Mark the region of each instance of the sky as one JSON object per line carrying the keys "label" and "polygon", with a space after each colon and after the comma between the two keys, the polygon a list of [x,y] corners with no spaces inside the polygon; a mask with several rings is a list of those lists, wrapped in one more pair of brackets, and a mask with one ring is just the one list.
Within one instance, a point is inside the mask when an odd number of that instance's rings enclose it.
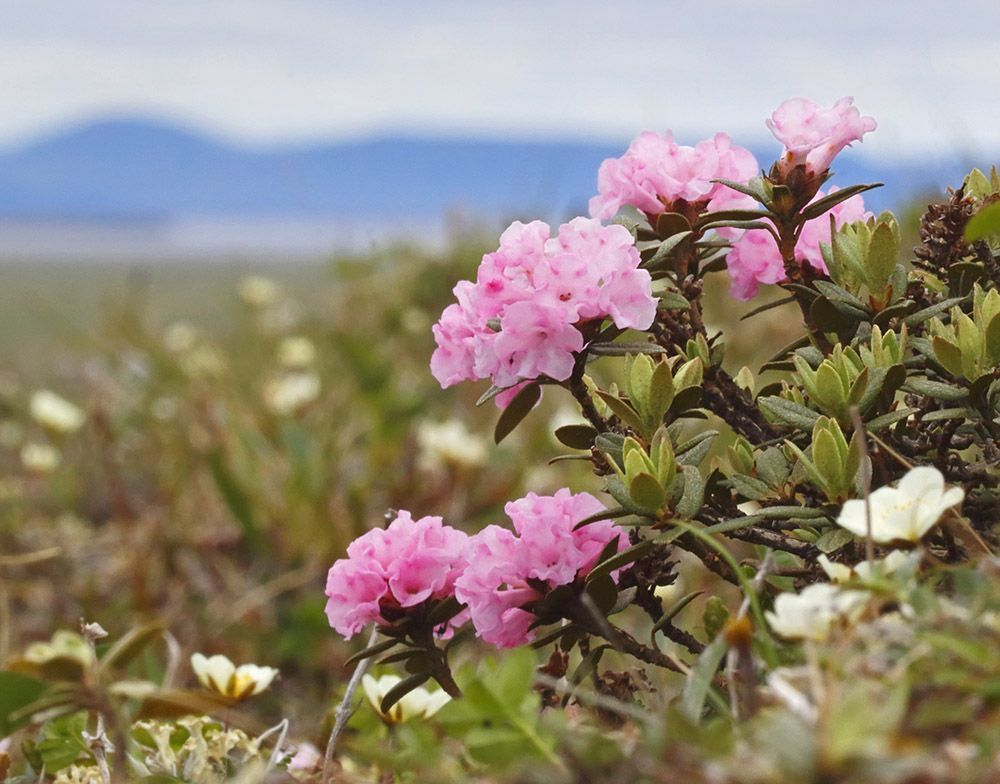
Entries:
{"label": "sky", "polygon": [[881,128],[864,143],[865,153],[897,157],[946,156],[955,148],[975,157],[1000,153],[1000,3],[995,0],[826,0],[564,1],[382,0],[355,3],[327,0],[0,0],[0,146],[14,146],[41,133],[100,117],[130,115],[161,117],[252,146],[399,133],[496,137],[626,140],[641,130],[673,128],[681,141],[692,142],[716,130],[727,130],[740,142],[752,146],[767,137],[762,120],[786,97],[803,95],[824,103],[852,94],[864,113],[876,116]]}

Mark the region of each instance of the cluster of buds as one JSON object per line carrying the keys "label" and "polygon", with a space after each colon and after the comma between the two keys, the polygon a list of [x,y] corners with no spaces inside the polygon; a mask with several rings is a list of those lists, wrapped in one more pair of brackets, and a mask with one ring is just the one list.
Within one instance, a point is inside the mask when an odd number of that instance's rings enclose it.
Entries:
{"label": "cluster of buds", "polygon": [[899,263],[900,233],[898,224],[892,213],[884,213],[877,217],[844,224],[832,234],[830,245],[821,245],[822,255],[832,280],[849,293],[859,298],[866,289],[868,305],[877,313],[906,294],[907,276],[905,267]]}
{"label": "cluster of buds", "polygon": [[986,293],[977,283],[973,291],[973,310],[971,318],[957,307],[952,308],[950,323],[945,324],[937,317],[929,322],[934,357],[953,376],[973,382],[1000,365],[1000,293],[995,288]]}
{"label": "cluster of buds", "polygon": [[856,432],[849,444],[840,426],[835,419],[820,417],[814,425],[809,456],[795,444],[789,442],[788,447],[797,455],[799,462],[814,485],[824,493],[830,501],[840,502],[856,494],[855,478],[861,465],[861,449]]}
{"label": "cluster of buds", "polygon": [[836,345],[830,355],[822,360],[815,368],[800,353],[793,356],[797,376],[810,401],[818,410],[845,425],[851,421],[851,409],[857,407],[862,416],[872,410],[879,399],[889,397],[902,380],[891,378],[890,369],[901,364],[906,342],[905,327],[899,336],[893,331],[883,332],[875,325],[869,344],[858,349]]}

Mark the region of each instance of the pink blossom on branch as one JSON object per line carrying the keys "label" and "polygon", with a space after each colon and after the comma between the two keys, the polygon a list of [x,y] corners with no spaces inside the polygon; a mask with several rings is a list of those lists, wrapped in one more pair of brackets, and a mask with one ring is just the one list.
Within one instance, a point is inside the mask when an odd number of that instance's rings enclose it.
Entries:
{"label": "pink blossom on branch", "polygon": [[671,210],[670,205],[681,200],[711,211],[738,208],[753,208],[754,202],[744,195],[712,180],[723,179],[744,182],[759,173],[757,162],[752,153],[741,147],[732,145],[729,135],[721,133],[692,147],[675,144],[671,132],[661,135],[647,131],[633,141],[623,156],[606,160],[601,164],[598,175],[598,195],[591,199],[589,207],[592,216],[603,219],[612,218],[624,205],[630,205],[650,215],[658,215]]}
{"label": "pink blossom on branch", "polygon": [[[346,558],[337,560],[328,572],[326,613],[332,627],[346,638],[350,638],[371,622],[386,625],[429,600],[440,600],[453,595],[455,582],[466,564],[464,552],[469,537],[465,533],[443,524],[440,517],[425,517],[414,520],[408,511],[400,511],[394,521],[385,529],[373,529],[349,544]],[[451,623],[456,627],[465,620],[459,615]]]}
{"label": "pink blossom on branch", "polygon": [[503,649],[529,643],[535,636],[531,626],[536,620],[530,605],[544,598],[550,590],[579,581],[588,574],[609,542],[619,536],[619,551],[629,546],[623,530],[609,521],[599,521],[574,531],[578,522],[605,509],[596,498],[586,493],[572,494],[565,488],[548,497],[532,493],[506,505],[505,510],[513,523],[514,533],[498,526],[489,526],[470,538],[466,551],[467,567],[455,584],[455,596],[467,605],[479,638]]}
{"label": "pink blossom on branch", "polygon": [[877,122],[871,116],[862,116],[850,96],[839,99],[832,107],[822,107],[806,98],[794,98],[784,101],[766,122],[773,135],[784,147],[778,166],[780,173],[786,174],[799,165],[804,165],[809,175],[816,176],[827,170],[838,153],[855,141],[861,141],[864,134],[876,130]]}
{"label": "pink blossom on branch", "polygon": [[447,307],[433,330],[437,347],[431,359],[431,372],[444,388],[465,380],[490,378],[495,385],[506,388],[544,375],[560,382],[571,375],[576,353],[584,347],[581,325],[609,318],[620,328],[648,329],[654,319],[656,307],[649,273],[639,269],[640,258],[630,233],[620,225],[605,226],[595,219],[577,218],[559,227],[557,236],[552,238],[549,226],[539,220],[528,224],[515,222],[501,235],[499,249],[483,257],[475,282],[461,281],[454,289],[457,302]]}
{"label": "pink blossom on branch", "polygon": [[[786,280],[785,267],[777,244],[771,233],[763,229],[753,229],[744,232],[734,243],[727,256],[727,265],[731,283],[730,291],[733,297],[746,301],[756,296],[760,284],[773,284]],[[862,197],[859,193],[836,205],[829,211],[805,223],[795,248],[795,258],[802,264],[806,263],[823,273],[828,273],[819,246],[831,242],[831,214],[838,229],[841,225],[871,217],[871,213],[866,211]],[[823,198],[825,194],[821,191],[816,194],[814,201]],[[837,188],[832,186],[830,193],[836,192]]]}

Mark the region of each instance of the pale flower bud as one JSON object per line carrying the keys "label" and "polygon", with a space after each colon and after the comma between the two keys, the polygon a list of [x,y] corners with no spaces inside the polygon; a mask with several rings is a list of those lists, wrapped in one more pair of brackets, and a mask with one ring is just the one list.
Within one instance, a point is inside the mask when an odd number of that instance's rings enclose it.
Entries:
{"label": "pale flower bud", "polygon": [[84,424],[86,417],[84,413],[80,408],[56,394],[48,390],[38,390],[32,395],[29,405],[30,415],[41,425],[55,432],[64,434],[76,431]]}

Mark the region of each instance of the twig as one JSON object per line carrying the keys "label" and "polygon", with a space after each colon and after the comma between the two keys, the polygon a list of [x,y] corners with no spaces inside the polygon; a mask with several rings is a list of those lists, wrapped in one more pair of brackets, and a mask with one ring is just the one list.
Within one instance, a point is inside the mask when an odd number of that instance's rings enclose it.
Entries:
{"label": "twig", "polygon": [[874,563],[874,546],[872,532],[872,523],[870,497],[871,482],[870,459],[865,429],[857,406],[850,407],[850,413],[861,452],[862,487],[865,507],[866,529],[866,539],[865,543],[866,561]]}
{"label": "twig", "polygon": [[[370,662],[370,657],[359,660],[348,683],[343,697],[335,712],[335,722],[329,737],[325,752],[323,766],[323,783],[328,784],[332,779],[333,772],[331,763],[337,740],[353,712],[352,704],[354,695]],[[374,625],[366,647],[371,647],[376,641],[378,634],[378,627]]]}

